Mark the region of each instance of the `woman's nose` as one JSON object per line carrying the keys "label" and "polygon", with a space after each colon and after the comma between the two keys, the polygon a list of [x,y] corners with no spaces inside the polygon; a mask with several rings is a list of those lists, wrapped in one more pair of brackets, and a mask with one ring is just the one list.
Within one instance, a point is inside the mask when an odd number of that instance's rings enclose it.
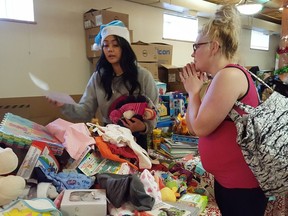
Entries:
{"label": "woman's nose", "polygon": [[108,47],[108,51],[112,51],[113,50],[113,46],[109,45]]}

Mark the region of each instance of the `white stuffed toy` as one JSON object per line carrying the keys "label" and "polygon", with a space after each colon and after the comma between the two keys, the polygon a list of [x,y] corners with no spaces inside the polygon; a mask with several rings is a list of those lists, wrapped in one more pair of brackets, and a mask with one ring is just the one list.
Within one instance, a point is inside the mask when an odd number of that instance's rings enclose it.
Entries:
{"label": "white stuffed toy", "polygon": [[53,200],[59,195],[55,186],[54,187],[52,183],[43,182],[39,182],[41,183],[38,183],[37,188],[37,198],[48,198]]}
{"label": "white stuffed toy", "polygon": [[23,193],[24,189],[25,189],[26,183],[25,179],[19,176],[12,175],[8,175],[12,172],[17,168],[18,164],[18,158],[11,148],[6,148],[4,149],[0,147],[0,206],[2,206],[8,204],[12,201],[16,199]]}

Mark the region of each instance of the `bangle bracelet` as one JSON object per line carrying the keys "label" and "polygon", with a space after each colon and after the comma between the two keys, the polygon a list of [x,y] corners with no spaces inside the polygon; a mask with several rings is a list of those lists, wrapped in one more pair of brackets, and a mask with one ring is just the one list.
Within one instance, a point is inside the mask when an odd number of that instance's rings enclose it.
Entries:
{"label": "bangle bracelet", "polygon": [[141,133],[143,134],[147,133],[148,126],[147,125],[145,122],[143,122],[145,126],[145,129],[139,133]]}

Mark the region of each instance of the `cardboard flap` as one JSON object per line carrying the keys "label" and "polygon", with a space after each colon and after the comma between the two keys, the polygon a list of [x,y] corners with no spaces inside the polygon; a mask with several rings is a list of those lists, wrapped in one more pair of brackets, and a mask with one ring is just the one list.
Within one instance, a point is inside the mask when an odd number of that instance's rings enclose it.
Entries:
{"label": "cardboard flap", "polygon": [[142,41],[136,41],[138,42],[133,42],[132,45],[148,45],[150,44]]}
{"label": "cardboard flap", "polygon": [[164,67],[164,68],[169,70],[170,69],[179,69],[183,67],[178,67],[173,65],[165,64],[161,64],[160,67]]}

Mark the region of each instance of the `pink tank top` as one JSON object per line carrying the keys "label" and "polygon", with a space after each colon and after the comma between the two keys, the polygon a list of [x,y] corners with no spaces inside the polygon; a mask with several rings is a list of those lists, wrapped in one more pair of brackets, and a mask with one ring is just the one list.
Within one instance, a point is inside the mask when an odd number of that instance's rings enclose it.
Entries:
{"label": "pink tank top", "polygon": [[[216,130],[209,135],[199,139],[199,151],[203,167],[208,172],[214,175],[214,177],[223,187],[230,188],[253,188],[260,187],[257,180],[246,163],[242,154],[240,146],[237,144],[236,139],[237,132],[233,121],[228,117],[220,124]],[[254,107],[258,106],[258,97],[256,89],[253,81],[250,74],[246,70],[246,69],[238,65],[232,65],[232,64],[225,67],[236,67],[242,70],[245,74],[249,82],[248,90],[245,96],[241,100],[243,103],[248,104]],[[244,112],[236,108],[237,111],[242,115]]]}

